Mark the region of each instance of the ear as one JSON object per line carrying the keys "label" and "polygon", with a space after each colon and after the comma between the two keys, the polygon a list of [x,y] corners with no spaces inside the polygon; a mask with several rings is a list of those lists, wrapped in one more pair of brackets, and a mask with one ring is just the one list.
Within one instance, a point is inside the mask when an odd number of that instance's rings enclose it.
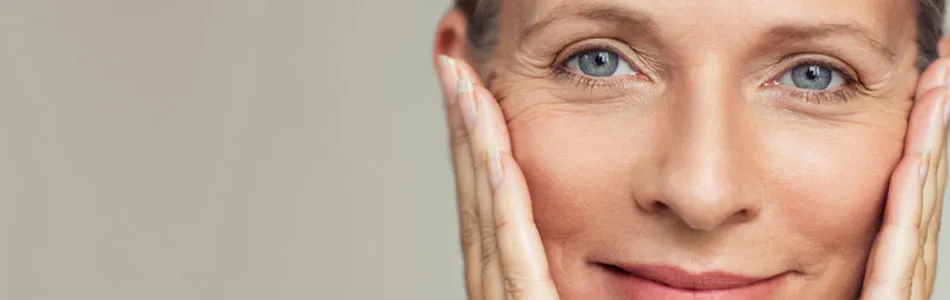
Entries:
{"label": "ear", "polygon": [[468,43],[467,31],[468,21],[463,12],[456,8],[449,11],[442,19],[437,28],[434,44],[432,60],[433,65],[438,69],[438,56],[443,55],[455,58],[466,58]]}
{"label": "ear", "polygon": [[945,57],[950,56],[950,37],[941,37],[940,41],[938,43],[938,53],[940,57]]}

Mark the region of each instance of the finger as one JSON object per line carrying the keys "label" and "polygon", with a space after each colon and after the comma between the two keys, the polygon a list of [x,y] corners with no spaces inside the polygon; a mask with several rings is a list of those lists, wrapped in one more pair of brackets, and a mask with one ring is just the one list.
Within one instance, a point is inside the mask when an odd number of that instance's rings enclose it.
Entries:
{"label": "finger", "polygon": [[925,267],[924,282],[926,290],[924,294],[924,299],[929,299],[929,296],[932,292],[936,272],[937,260],[937,252],[939,224],[940,211],[937,211],[929,223],[927,231],[927,240],[922,250],[923,251],[922,258]]}
{"label": "finger", "polygon": [[946,87],[937,87],[926,93],[924,97],[936,97],[941,98],[938,105],[934,107],[937,111],[937,120],[929,124],[927,136],[931,156],[928,176],[923,189],[923,198],[921,218],[921,251],[914,281],[916,287],[912,299],[928,299],[932,288],[932,279],[936,265],[936,253],[930,248],[935,248],[936,242],[936,224],[934,224],[936,207],[942,202],[943,188],[946,177],[945,173],[941,174],[941,165],[945,156],[947,111],[948,105]]}
{"label": "finger", "polygon": [[509,152],[501,152],[489,161],[494,191],[494,206],[496,233],[499,243],[499,253],[504,275],[507,299],[557,299],[557,291],[550,275],[546,258],[540,236],[533,218],[530,196],[523,174]]}
{"label": "finger", "polygon": [[[555,299],[557,294],[547,266],[547,262],[540,236],[534,222],[529,191],[523,174],[511,155],[510,140],[501,108],[486,89],[476,86],[475,91],[478,100],[479,126],[477,126],[485,146],[487,162],[479,165],[487,169],[492,191],[492,203],[494,219],[494,229],[498,244],[498,251],[503,273],[506,299]],[[490,98],[493,101],[482,101]]]}
{"label": "finger", "polygon": [[[947,139],[945,136],[943,146],[945,150],[941,152],[941,156],[937,171],[938,181],[937,179],[939,195],[937,196],[938,202],[934,205],[937,207],[942,207],[944,201],[943,200],[946,194],[946,190],[945,189],[948,175],[947,170],[947,151],[948,153],[947,144]],[[950,101],[949,99],[946,105],[950,106]],[[950,125],[946,125],[948,127],[944,129],[950,129]],[[936,207],[934,211],[937,211]]]}
{"label": "finger", "polygon": [[910,295],[913,276],[919,249],[919,227],[922,191],[921,186],[924,179],[921,175],[923,154],[919,153],[912,153],[904,156],[894,172],[888,192],[888,198],[885,204],[885,213],[881,229],[875,241],[865,279],[862,299],[907,299]]}
{"label": "finger", "polygon": [[[916,98],[913,110],[910,117],[907,134],[905,141],[905,155],[909,154],[913,155],[920,154],[927,163],[924,167],[924,172],[928,173],[927,180],[922,187],[923,191],[921,209],[919,224],[928,225],[931,217],[937,194],[937,178],[936,173],[938,168],[939,158],[944,148],[946,133],[946,114],[948,90],[945,86],[939,86],[924,92],[920,97]],[[921,238],[920,245],[922,246],[925,241],[926,233],[926,226],[921,226],[918,231]]]}
{"label": "finger", "polygon": [[503,149],[510,149],[507,133],[503,123],[499,126],[491,121],[495,118],[490,114],[497,113],[485,108],[495,100],[483,87],[474,85],[470,82],[462,82],[459,89],[465,91],[460,98],[460,103],[470,135],[469,140],[475,166],[475,191],[479,217],[479,225],[482,241],[482,288],[484,299],[502,299],[504,295],[503,273],[498,256],[498,247],[495,233],[491,185],[487,167],[487,163],[490,153],[497,153]]}
{"label": "finger", "polygon": [[539,234],[533,220],[529,193],[524,177],[510,153],[510,139],[501,108],[485,88],[476,85],[474,92],[477,105],[477,119],[475,129],[477,133],[474,144],[485,151],[485,161],[477,160],[477,170],[485,170],[491,193],[491,205],[484,206],[492,208],[494,230],[498,247],[498,258],[501,268],[504,292],[506,299],[556,299],[557,294],[549,274],[545,255]]}
{"label": "finger", "polygon": [[947,85],[950,74],[950,58],[944,57],[931,63],[919,77],[917,87],[915,94],[915,98],[918,99],[926,92],[932,89],[940,86]]}
{"label": "finger", "polygon": [[941,166],[944,162],[943,157],[945,157],[946,133],[947,110],[950,106],[947,92],[943,91],[942,104],[940,115],[941,124],[932,127],[930,135],[932,152],[929,167],[930,173],[927,180],[924,184],[921,223],[924,226],[921,228],[924,240],[921,244],[926,244],[932,241],[929,234],[931,221],[935,216],[935,212],[938,205],[941,205],[943,198],[943,190],[946,178],[946,174],[944,170]]}
{"label": "finger", "polygon": [[[938,111],[943,111],[943,126],[930,125],[930,133],[919,133],[915,131],[909,131],[908,141],[922,136],[926,139],[931,140],[930,145],[934,150],[932,155],[936,154],[941,159],[931,159],[929,180],[925,184],[921,218],[923,237],[923,244],[921,256],[922,266],[919,267],[924,270],[922,286],[925,291],[924,294],[928,295],[932,289],[936,263],[936,234],[940,216],[939,212],[942,205],[943,192],[946,178],[945,165],[946,114],[947,104]],[[933,94],[939,94],[933,90],[942,90],[944,85],[950,80],[950,60],[944,57],[933,62],[921,76],[918,82],[917,92],[915,96],[917,104],[924,104],[932,101],[927,97],[940,97]]]}
{"label": "finger", "polygon": [[930,172],[930,156],[932,152],[934,128],[941,128],[945,88],[932,88],[915,99],[915,104],[910,117],[903,158],[894,173],[888,193],[882,227],[875,243],[865,283],[865,293],[870,297],[885,297],[882,299],[906,299],[910,294],[918,257],[923,246],[925,232],[920,225],[923,220],[924,201],[923,196],[923,185]]}
{"label": "finger", "polygon": [[925,278],[926,270],[926,266],[923,260],[923,256],[918,256],[915,265],[914,273],[914,277],[912,282],[911,295],[909,299],[920,300],[926,300],[925,296],[926,292]]}
{"label": "finger", "polygon": [[938,43],[938,55],[941,57],[945,57],[950,56],[950,38],[946,37],[942,37]]}
{"label": "finger", "polygon": [[456,60],[445,56],[440,56],[440,79],[445,99],[446,120],[448,128],[451,153],[456,182],[456,195],[461,247],[463,254],[466,289],[468,293],[468,299],[482,299],[481,290],[481,235],[479,231],[479,225],[475,192],[475,181],[474,166],[468,141],[468,135],[457,99],[459,98],[458,85],[459,78],[464,76],[457,66]]}
{"label": "finger", "polygon": [[[452,151],[456,171],[461,170],[474,170],[471,159],[468,133],[458,100],[459,96],[458,86],[460,80],[465,79],[469,81],[478,81],[477,76],[463,63],[458,60],[444,56],[440,56],[440,79],[445,97],[445,109],[451,144],[450,144]],[[468,182],[474,183],[474,176],[467,176]],[[471,187],[473,183],[466,186]]]}
{"label": "finger", "polygon": [[929,296],[932,292],[936,270],[937,262],[937,251],[939,232],[942,215],[943,197],[947,174],[946,170],[947,166],[947,153],[943,150],[938,164],[937,179],[939,194],[937,197],[937,201],[933,209],[933,213],[927,226],[927,240],[924,247],[924,262],[927,269],[925,282],[927,289],[926,295]]}
{"label": "finger", "polygon": [[[460,106],[458,102],[459,95],[458,86],[460,80],[464,79],[474,82],[480,82],[477,75],[467,64],[459,60],[444,56],[439,56],[440,68],[440,80],[445,97],[445,104],[447,123],[449,130],[452,152],[454,157],[459,157],[452,162],[457,164],[456,170],[460,169],[458,165],[457,163],[465,163],[461,165],[468,166],[461,169],[466,170],[473,170],[471,162],[471,155],[465,154],[470,152],[468,132],[464,120]],[[472,182],[474,182],[474,176],[469,176]]]}
{"label": "finger", "polygon": [[906,142],[907,147],[910,153],[923,153],[927,176],[922,188],[921,211],[918,231],[920,236],[918,255],[914,269],[911,299],[924,299],[929,298],[929,293],[932,287],[929,277],[936,265],[930,265],[934,253],[930,253],[930,227],[935,205],[939,200],[940,188],[942,184],[937,173],[944,150],[946,134],[947,88],[944,84],[947,78],[947,62],[939,61],[931,65],[919,81],[914,110],[911,115]]}
{"label": "finger", "polygon": [[[915,111],[911,121],[913,125],[925,123],[909,130],[908,139],[922,139],[926,141],[909,141],[908,145],[923,145],[923,150],[911,150],[915,151],[923,151],[928,164],[928,173],[923,187],[922,204],[920,220],[920,248],[915,268],[911,299],[929,299],[932,283],[931,279],[935,269],[935,252],[931,250],[936,239],[930,236],[936,232],[931,229],[935,206],[941,201],[942,188],[945,177],[938,174],[941,160],[945,155],[945,148],[947,112],[947,91],[945,86],[937,86],[925,92],[916,99]],[[923,118],[928,120],[917,120]]]}

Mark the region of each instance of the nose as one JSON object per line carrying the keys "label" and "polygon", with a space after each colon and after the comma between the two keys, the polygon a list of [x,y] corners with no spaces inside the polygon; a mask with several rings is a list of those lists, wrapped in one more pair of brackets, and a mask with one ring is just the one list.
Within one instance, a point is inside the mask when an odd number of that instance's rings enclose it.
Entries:
{"label": "nose", "polygon": [[711,86],[697,86],[693,89],[683,89],[703,92],[691,93],[675,101],[669,120],[669,133],[664,145],[657,148],[666,150],[658,154],[659,160],[651,188],[652,193],[636,197],[638,206],[649,213],[675,218],[694,230],[711,231],[726,225],[746,222],[755,218],[762,209],[761,193],[755,192],[758,171],[755,155],[762,139],[757,138],[754,107],[741,98],[740,93],[731,91],[721,85]]}

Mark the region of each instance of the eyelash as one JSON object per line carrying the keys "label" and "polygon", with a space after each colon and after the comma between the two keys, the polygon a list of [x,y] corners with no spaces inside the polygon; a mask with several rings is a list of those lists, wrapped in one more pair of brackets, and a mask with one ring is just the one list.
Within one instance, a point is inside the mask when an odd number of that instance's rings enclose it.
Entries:
{"label": "eyelash", "polygon": [[591,92],[596,88],[600,87],[615,88],[621,88],[626,85],[621,80],[613,79],[598,79],[588,76],[576,74],[574,71],[569,70],[565,67],[558,67],[553,70],[553,74],[557,79],[569,81],[572,84],[585,89]]}
{"label": "eyelash", "polygon": [[625,87],[625,81],[627,76],[617,76],[617,78],[608,78],[600,79],[580,74],[568,69],[567,64],[570,60],[586,52],[599,51],[608,51],[617,53],[618,58],[631,65],[637,72],[637,77],[642,77],[646,80],[650,80],[639,72],[640,68],[626,58],[618,51],[613,50],[612,47],[603,44],[597,43],[582,46],[572,50],[561,61],[557,62],[557,67],[551,70],[555,78],[568,81],[570,83],[585,89],[591,92],[596,88],[600,87],[613,88],[621,88]]}
{"label": "eyelash", "polygon": [[[856,86],[860,85],[860,81],[855,76],[832,63],[827,61],[813,58],[808,58],[793,63],[788,67],[784,68],[777,76],[773,78],[764,85],[766,87],[783,89],[793,97],[799,99],[803,99],[805,102],[813,104],[825,104],[845,102],[851,99],[857,94],[857,90]],[[815,91],[785,86],[778,83],[778,78],[784,74],[802,65],[815,65],[830,69],[843,77],[844,82],[842,85],[831,90],[819,91]]]}
{"label": "eyelash", "polygon": [[[764,87],[779,88],[794,98],[801,99],[810,104],[822,104],[846,102],[854,97],[857,93],[856,85],[860,85],[860,81],[855,76],[830,62],[812,58],[798,61],[783,69],[778,75],[767,82]],[[637,71],[637,76],[649,81],[647,77],[640,72],[640,66],[628,61],[622,54],[608,46],[600,44],[592,44],[583,46],[573,50],[563,59],[557,63],[557,67],[552,69],[552,73],[556,79],[563,80],[592,92],[596,88],[602,87],[611,88],[622,88],[626,86],[627,76],[619,76],[615,78],[597,78],[580,74],[567,68],[567,63],[577,56],[587,52],[596,51],[608,51],[617,53],[620,58],[629,64]],[[844,84],[832,90],[814,91],[786,86],[778,83],[778,78],[784,74],[801,65],[817,65],[831,70],[844,77]]]}

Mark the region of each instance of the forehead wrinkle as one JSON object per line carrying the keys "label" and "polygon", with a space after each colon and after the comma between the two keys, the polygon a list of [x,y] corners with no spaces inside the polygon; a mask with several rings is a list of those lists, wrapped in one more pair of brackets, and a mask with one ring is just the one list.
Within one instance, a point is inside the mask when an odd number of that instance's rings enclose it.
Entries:
{"label": "forehead wrinkle", "polygon": [[655,36],[658,28],[656,22],[651,19],[648,14],[632,8],[619,5],[599,3],[591,4],[571,4],[573,2],[568,2],[569,4],[562,4],[552,8],[550,13],[539,13],[535,6],[528,15],[533,17],[523,19],[523,26],[519,36],[522,41],[530,38],[549,25],[556,22],[573,19],[579,19],[614,24],[622,24],[626,27],[633,28],[649,36]]}

